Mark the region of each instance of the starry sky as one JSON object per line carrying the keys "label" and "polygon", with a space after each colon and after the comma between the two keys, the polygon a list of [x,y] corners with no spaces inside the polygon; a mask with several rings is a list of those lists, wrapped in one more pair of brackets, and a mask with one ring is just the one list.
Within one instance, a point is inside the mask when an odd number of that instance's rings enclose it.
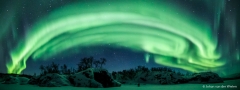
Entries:
{"label": "starry sky", "polygon": [[237,0],[140,0],[88,0],[39,0],[35,1],[31,0],[9,0],[0,2],[0,72],[5,73],[25,73],[29,74],[38,73],[40,64],[46,65],[54,62],[61,65],[66,64],[70,67],[76,68],[77,64],[81,58],[92,56],[96,59],[106,58],[108,63],[103,67],[111,71],[117,71],[125,69],[133,68],[139,65],[150,67],[168,66],[180,71],[186,70],[193,72],[212,71],[221,75],[221,76],[239,73],[240,64],[239,55],[239,31],[240,25],[239,1]]}

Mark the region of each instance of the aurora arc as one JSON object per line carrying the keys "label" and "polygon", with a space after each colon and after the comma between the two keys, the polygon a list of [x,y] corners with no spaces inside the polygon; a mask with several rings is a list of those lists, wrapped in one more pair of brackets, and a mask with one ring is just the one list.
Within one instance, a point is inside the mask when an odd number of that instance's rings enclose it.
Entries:
{"label": "aurora arc", "polygon": [[[103,3],[95,3],[89,4],[94,7],[87,7],[87,5],[83,3],[79,3],[74,5],[66,6],[63,8],[56,10],[49,15],[35,23],[29,31],[27,36],[20,41],[16,48],[11,51],[11,62],[7,63],[8,73],[19,73],[27,67],[26,62],[31,55],[33,59],[42,58],[47,58],[71,48],[78,47],[82,47],[96,45],[112,44],[116,47],[125,47],[137,51],[143,51],[153,55],[156,63],[169,66],[196,72],[204,71],[210,68],[215,68],[212,70],[216,70],[225,64],[225,60],[220,60],[220,54],[216,52],[217,43],[211,32],[211,27],[205,22],[200,19],[196,19],[196,18],[187,13],[183,13],[184,11],[171,6],[171,7],[166,4],[159,5],[152,4],[145,2],[140,2],[137,4],[132,4],[119,2],[117,3],[111,3],[111,5],[106,5]],[[122,5],[126,6],[128,7],[123,7]]]}

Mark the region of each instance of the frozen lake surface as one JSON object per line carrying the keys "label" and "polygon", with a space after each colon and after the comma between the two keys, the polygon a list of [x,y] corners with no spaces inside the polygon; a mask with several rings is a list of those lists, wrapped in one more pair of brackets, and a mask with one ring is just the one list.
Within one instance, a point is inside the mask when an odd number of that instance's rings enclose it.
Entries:
{"label": "frozen lake surface", "polygon": [[27,85],[9,84],[0,84],[0,90],[220,90],[240,90],[240,79],[236,80],[232,80],[226,81],[223,83],[205,84],[185,84],[167,85],[153,85],[149,84],[145,85],[141,85],[140,87],[137,87],[137,85],[122,85],[121,87],[105,88],[95,88],[77,87],[68,86],[58,87],[41,87],[34,85]]}

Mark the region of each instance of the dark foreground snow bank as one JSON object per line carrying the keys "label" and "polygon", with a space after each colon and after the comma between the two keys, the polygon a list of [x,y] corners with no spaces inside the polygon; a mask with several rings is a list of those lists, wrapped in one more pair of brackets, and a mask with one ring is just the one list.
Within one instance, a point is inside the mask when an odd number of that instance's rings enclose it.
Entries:
{"label": "dark foreground snow bank", "polygon": [[121,85],[122,84],[118,82],[114,80],[113,80],[112,76],[107,70],[103,69],[99,69],[89,68],[89,69],[79,72],[73,75],[70,75],[69,78],[70,82],[75,86],[80,87],[97,87],[95,88],[100,87],[120,87]]}
{"label": "dark foreground snow bank", "polygon": [[28,83],[29,79],[25,77],[19,77],[7,76],[9,77],[5,77],[3,82],[1,83],[6,84],[17,84],[24,85]]}
{"label": "dark foreground snow bank", "polygon": [[[142,83],[140,87],[139,87],[136,85],[126,85],[126,84],[121,86],[121,87],[103,88],[97,88],[99,89],[94,88],[78,87],[67,86],[61,87],[50,87],[52,88],[46,87],[39,87],[32,85],[27,85],[9,84],[0,84],[0,89],[3,90],[240,90],[240,79],[236,80],[230,80],[223,82],[225,83],[220,83],[202,84],[185,84],[169,85],[165,85],[149,84],[143,85]],[[208,87],[206,86],[213,86],[212,88]],[[220,86],[220,87],[221,88],[217,87]],[[221,87],[221,86],[225,86],[223,87]],[[202,87],[205,86],[207,87]],[[230,86],[232,87],[229,87]]]}
{"label": "dark foreground snow bank", "polygon": [[222,78],[220,78],[218,74],[211,72],[204,72],[200,73],[197,73],[193,74],[191,78],[188,79],[189,83],[219,83],[223,82]]}
{"label": "dark foreground snow bank", "polygon": [[89,69],[76,73],[72,75],[62,75],[55,73],[49,73],[44,75],[36,76],[31,77],[30,80],[28,78],[22,77],[15,77],[11,76],[5,79],[3,83],[4,84],[15,84],[19,83],[22,84],[26,84],[37,85],[43,87],[55,87],[66,86],[85,87],[103,88],[104,87],[120,87],[121,85],[122,84],[113,79],[112,75],[105,69],[101,69],[89,68]]}
{"label": "dark foreground snow bank", "polygon": [[38,85],[38,86],[47,87],[56,87],[65,86],[69,86],[70,84],[70,83],[66,77],[65,75],[60,75],[58,74],[54,73],[52,74],[48,74],[36,77],[31,78],[29,82],[29,84]]}
{"label": "dark foreground snow bank", "polygon": [[123,75],[119,74],[115,74],[116,79],[121,82],[127,84],[136,84],[140,83],[145,84],[175,84],[192,83],[200,84],[205,83],[219,83],[223,82],[222,78],[219,77],[218,74],[211,72],[209,72],[195,73],[189,76],[185,76],[177,74],[177,73],[166,71],[139,71],[138,73],[137,71],[135,75],[132,74],[132,78],[126,77]]}
{"label": "dark foreground snow bank", "polygon": [[181,76],[177,75],[176,73],[163,71],[161,72],[153,71],[155,72],[145,72],[147,73],[142,72],[138,74],[136,74],[140,76],[136,76],[135,81],[142,83],[146,83],[161,84],[171,84],[186,83],[187,81],[187,80]]}
{"label": "dark foreground snow bank", "polygon": [[70,82],[74,85],[72,86],[81,87],[94,87],[96,88],[101,87],[99,88],[103,87],[102,84],[101,84],[95,80],[94,81],[94,77],[93,70],[92,69],[88,69],[77,73],[73,75],[70,75],[69,78]]}

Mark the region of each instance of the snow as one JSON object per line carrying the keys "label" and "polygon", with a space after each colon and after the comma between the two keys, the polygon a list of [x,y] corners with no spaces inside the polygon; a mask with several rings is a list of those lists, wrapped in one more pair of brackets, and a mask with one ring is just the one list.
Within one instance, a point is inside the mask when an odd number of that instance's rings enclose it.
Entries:
{"label": "snow", "polygon": [[[240,86],[240,79],[236,80],[223,81],[225,82],[223,83],[205,84],[184,84],[166,85],[154,85],[152,84],[140,85],[140,87],[137,87],[137,85],[123,85],[120,87],[102,88],[95,88],[77,87],[68,86],[56,87],[41,87],[34,85],[28,85],[10,84],[0,84],[0,90],[239,90]],[[221,88],[221,85],[222,86],[227,86],[224,88]],[[236,86],[234,87],[230,87],[231,86]],[[205,86],[205,88],[202,87]],[[228,86],[229,84],[229,87],[227,87]],[[210,87],[212,86],[213,88]],[[219,85],[220,87],[218,87]]]}
{"label": "snow", "polygon": [[79,87],[103,87],[100,83],[94,80],[94,75],[92,69],[88,69],[88,70],[83,71],[70,76],[70,81],[74,83],[74,86]]}
{"label": "snow", "polygon": [[29,83],[35,85],[37,85],[45,87],[50,87],[65,86],[69,86],[70,84],[71,83],[67,80],[66,76],[57,74],[45,74],[47,75],[43,75],[38,77],[33,77],[30,81]]}
{"label": "snow", "polygon": [[137,70],[136,74],[129,73],[129,71],[125,71],[127,72],[113,74],[116,79],[117,80],[122,83],[125,84],[135,84],[139,83],[154,84],[163,84],[161,85],[170,84],[175,84],[192,83],[196,84],[207,83],[219,83],[223,82],[222,78],[219,77],[218,74],[211,72],[207,72],[195,73],[192,75],[184,76],[180,74],[170,71],[140,71],[142,70],[138,71]]}
{"label": "snow", "polygon": [[98,69],[94,68],[90,68],[88,69],[87,69],[83,71],[79,72],[69,76],[69,78],[70,82],[74,85],[72,86],[81,87],[93,87],[97,88],[102,87],[117,87],[121,86],[121,83],[117,82],[118,81],[113,80],[112,75],[105,69]]}
{"label": "snow", "polygon": [[10,76],[5,78],[6,80],[2,82],[5,84],[19,84],[23,85],[28,83],[29,79],[25,77],[16,77]]}
{"label": "snow", "polygon": [[19,80],[19,84],[24,85],[28,83],[29,79],[25,77],[18,77]]}
{"label": "snow", "polygon": [[123,75],[118,75],[117,73],[117,80],[123,83],[132,84],[140,83],[153,84],[172,84],[185,83],[186,81],[183,77],[176,74],[176,73],[165,71],[138,71],[134,77],[133,78],[123,77]]}
{"label": "snow", "polygon": [[195,73],[192,78],[188,79],[191,80],[188,82],[197,83],[214,83],[223,82],[222,78],[219,77],[218,74],[210,72],[203,72],[201,73]]}

